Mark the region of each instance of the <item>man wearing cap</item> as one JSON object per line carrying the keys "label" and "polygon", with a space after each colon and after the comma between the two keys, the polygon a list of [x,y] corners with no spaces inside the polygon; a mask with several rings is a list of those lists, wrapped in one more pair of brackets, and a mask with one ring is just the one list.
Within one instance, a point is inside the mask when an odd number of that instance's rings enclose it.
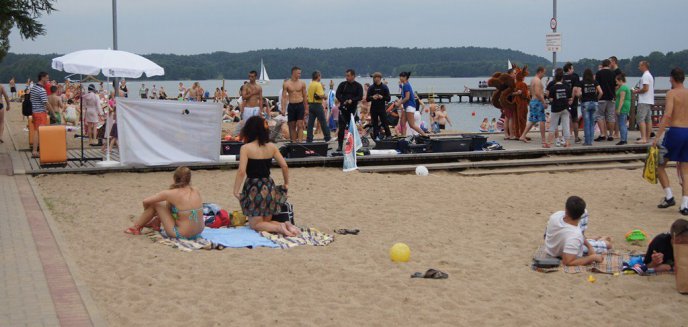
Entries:
{"label": "man wearing cap", "polygon": [[391,138],[391,133],[386,115],[386,103],[391,100],[390,92],[387,86],[382,83],[382,74],[378,72],[373,74],[373,83],[367,91],[367,99],[371,104],[370,110],[371,120],[373,127],[373,138],[378,140],[380,135],[380,123],[384,129],[386,138]]}

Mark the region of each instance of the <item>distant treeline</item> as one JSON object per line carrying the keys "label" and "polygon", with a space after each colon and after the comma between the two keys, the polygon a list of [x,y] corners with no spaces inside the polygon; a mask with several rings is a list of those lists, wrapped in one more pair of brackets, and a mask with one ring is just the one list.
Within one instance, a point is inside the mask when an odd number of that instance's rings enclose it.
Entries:
{"label": "distant treeline", "polygon": [[[238,53],[218,52],[194,55],[152,54],[145,56],[166,69],[165,76],[153,78],[159,80],[245,79],[249,71],[254,70],[259,71],[260,59],[264,61],[270,78],[274,80],[288,78],[292,66],[302,67],[303,78],[308,78],[313,70],[320,70],[325,77],[343,76],[346,69],[353,68],[362,76],[378,71],[387,76],[395,76],[402,71],[411,71],[414,76],[455,77],[475,77],[488,76],[497,71],[505,71],[507,60],[519,65],[528,64],[533,72],[539,64],[550,68],[551,62],[545,58],[509,49],[469,47],[451,48],[405,48],[377,47],[371,48],[309,49],[305,48],[283,49],[270,49]],[[60,55],[15,54],[9,53],[0,64],[0,82],[5,83],[13,76],[22,84],[28,77],[35,79],[37,72],[43,70],[48,71],[53,79],[61,80],[68,74],[50,69],[51,59]],[[639,60],[650,60],[653,74],[665,77],[674,66],[688,67],[688,49],[680,52],[670,52],[666,54],[654,52],[647,56],[641,56],[620,60],[621,68],[631,76],[639,74],[636,67]],[[596,59],[584,59],[575,63],[576,71],[581,72],[586,68],[596,69],[600,61]]]}

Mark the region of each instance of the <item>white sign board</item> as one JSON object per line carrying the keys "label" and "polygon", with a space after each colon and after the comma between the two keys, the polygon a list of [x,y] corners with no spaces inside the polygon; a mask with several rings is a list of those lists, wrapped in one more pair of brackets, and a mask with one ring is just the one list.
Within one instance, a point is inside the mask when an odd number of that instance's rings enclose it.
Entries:
{"label": "white sign board", "polygon": [[210,163],[219,162],[221,146],[221,129],[222,107],[220,103],[183,102],[162,100],[140,100],[117,98],[117,120],[120,149],[120,159],[123,164],[136,166],[179,165],[187,163]]}
{"label": "white sign board", "polygon": [[561,33],[549,33],[547,34],[546,35],[546,51],[551,52],[559,52],[561,51],[562,41],[562,37]]}

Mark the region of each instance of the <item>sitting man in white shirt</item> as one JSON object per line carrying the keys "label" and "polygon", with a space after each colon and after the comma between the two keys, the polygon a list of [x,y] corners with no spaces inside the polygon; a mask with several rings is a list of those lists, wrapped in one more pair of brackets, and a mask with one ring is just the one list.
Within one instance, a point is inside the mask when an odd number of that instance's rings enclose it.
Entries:
{"label": "sitting man in white shirt", "polygon": [[[581,219],[585,212],[586,204],[582,198],[575,196],[570,196],[566,202],[566,210],[554,213],[550,218],[546,229],[545,238],[545,249],[547,254],[553,257],[561,257],[563,264],[567,266],[581,266],[588,265],[595,262],[601,262],[604,260],[602,255],[597,254],[593,245],[587,242],[579,225]],[[585,247],[588,249],[587,256],[583,256]]]}

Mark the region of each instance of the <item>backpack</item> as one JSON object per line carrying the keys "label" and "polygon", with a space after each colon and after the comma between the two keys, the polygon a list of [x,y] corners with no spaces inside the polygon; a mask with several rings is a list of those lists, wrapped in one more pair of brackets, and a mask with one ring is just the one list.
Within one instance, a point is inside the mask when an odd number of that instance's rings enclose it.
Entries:
{"label": "backpack", "polygon": [[288,220],[291,224],[295,224],[294,221],[294,216],[293,205],[292,205],[287,201],[281,205],[280,212],[272,216],[272,221],[283,222],[287,222]]}
{"label": "backpack", "polygon": [[24,99],[22,103],[22,115],[27,117],[32,115],[32,104],[30,99],[30,95],[31,94],[27,93],[24,95]]}

